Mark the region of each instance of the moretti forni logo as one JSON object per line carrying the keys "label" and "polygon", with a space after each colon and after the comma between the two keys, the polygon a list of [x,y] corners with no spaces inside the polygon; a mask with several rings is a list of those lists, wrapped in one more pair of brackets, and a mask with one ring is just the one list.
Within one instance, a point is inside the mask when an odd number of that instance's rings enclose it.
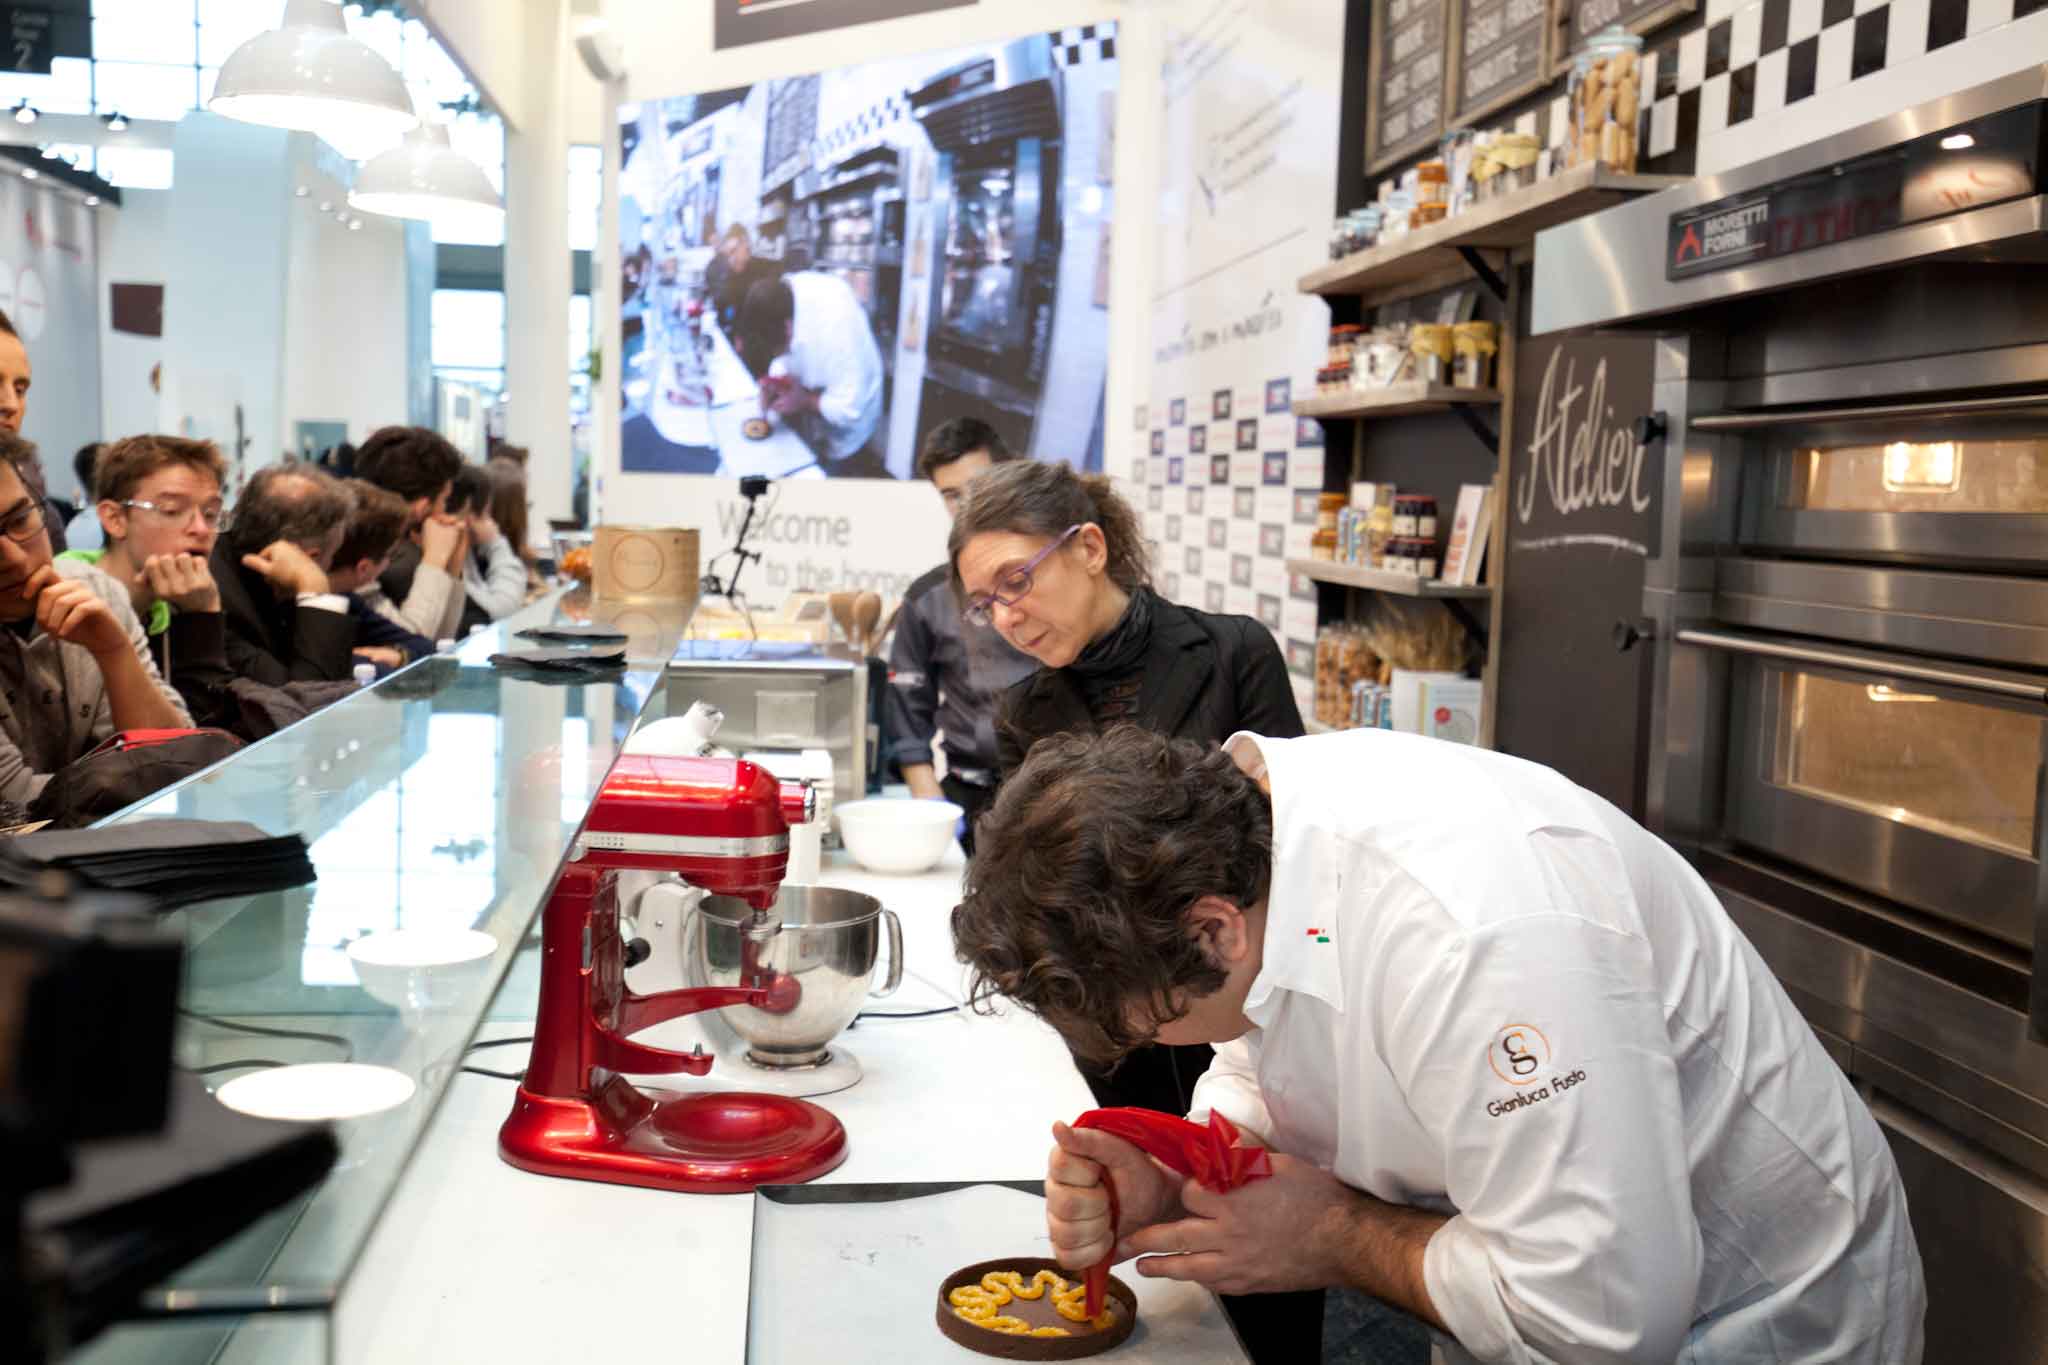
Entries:
{"label": "moretti forni logo", "polygon": [[1507,1098],[1489,1100],[1484,1107],[1489,1116],[1497,1118],[1539,1104],[1586,1081],[1586,1072],[1580,1068],[1561,1075],[1553,1068],[1553,1051],[1546,1034],[1531,1024],[1511,1024],[1499,1029],[1487,1047],[1487,1062],[1494,1075],[1515,1090]]}
{"label": "moretti forni logo", "polygon": [[1747,262],[1769,254],[1771,245],[1771,201],[1766,194],[1743,200],[1725,200],[1694,210],[1669,216],[1666,279],[1675,280]]}

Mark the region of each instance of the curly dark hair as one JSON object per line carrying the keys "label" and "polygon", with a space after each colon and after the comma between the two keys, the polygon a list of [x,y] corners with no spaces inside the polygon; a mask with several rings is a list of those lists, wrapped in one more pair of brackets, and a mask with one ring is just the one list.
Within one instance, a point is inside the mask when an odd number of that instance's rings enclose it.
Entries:
{"label": "curly dark hair", "polygon": [[1076,524],[1095,523],[1101,530],[1106,541],[1108,577],[1127,593],[1150,584],[1149,551],[1138,516],[1104,475],[1081,475],[1062,463],[1020,459],[998,463],[969,483],[967,497],[952,526],[947,546],[956,590],[960,588],[958,561],[970,538],[986,532],[1009,532],[1054,538]]}
{"label": "curly dark hair", "polygon": [[1122,724],[1100,734],[1064,734],[1039,741],[975,827],[976,854],[952,922],[957,955],[972,969],[970,1001],[985,1014],[1000,995],[1050,1022],[1082,1059],[1107,1064],[1150,1042],[1158,1028],[1186,1014],[1185,1001],[1219,990],[1227,977],[1188,933],[1184,913],[1201,898],[1214,895],[1246,909],[1264,902],[1272,874],[1271,802],[1225,751]]}
{"label": "curly dark hair", "polygon": [[424,427],[386,426],[372,433],[355,452],[353,474],[399,495],[409,503],[422,498],[433,499],[455,479],[463,463],[461,453],[440,434]]}

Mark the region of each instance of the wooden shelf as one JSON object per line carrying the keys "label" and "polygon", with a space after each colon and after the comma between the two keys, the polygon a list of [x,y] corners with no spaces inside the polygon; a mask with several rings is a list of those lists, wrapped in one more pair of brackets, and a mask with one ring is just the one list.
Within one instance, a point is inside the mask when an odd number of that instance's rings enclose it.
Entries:
{"label": "wooden shelf", "polygon": [[1441,286],[1467,267],[1459,249],[1512,249],[1529,245],[1538,232],[1641,195],[1660,191],[1683,182],[1683,177],[1620,174],[1601,164],[1572,167],[1536,184],[1478,204],[1455,217],[1414,230],[1396,240],[1331,262],[1299,278],[1299,290],[1324,296],[1355,295],[1368,304],[1399,298]]}
{"label": "wooden shelf", "polygon": [[1491,597],[1491,588],[1486,585],[1455,585],[1436,580],[1336,561],[1291,558],[1285,561],[1287,572],[1304,576],[1319,582],[1359,589],[1422,598],[1477,600]]}
{"label": "wooden shelf", "polygon": [[1416,381],[1404,381],[1376,390],[1351,390],[1331,395],[1321,395],[1295,400],[1291,407],[1296,416],[1327,419],[1391,417],[1450,410],[1454,405],[1498,405],[1503,401],[1499,390],[1459,388]]}

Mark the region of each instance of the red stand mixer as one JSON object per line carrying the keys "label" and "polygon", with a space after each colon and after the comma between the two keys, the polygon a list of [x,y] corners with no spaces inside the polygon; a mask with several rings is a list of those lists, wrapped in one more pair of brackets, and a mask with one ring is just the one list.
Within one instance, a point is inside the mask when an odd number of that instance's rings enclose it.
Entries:
{"label": "red stand mixer", "polygon": [[631,1034],[683,1015],[740,1004],[771,1010],[792,1008],[797,981],[756,965],[742,971],[742,984],[637,994],[624,984],[629,947],[621,935],[616,875],[625,869],[671,873],[711,893],[742,898],[756,909],[743,960],[751,964],[780,926],[770,912],[786,870],[790,827],[814,818],[815,794],[744,760],[628,753],[604,781],[545,909],[539,1008],[529,1065],[498,1143],[507,1163],[536,1173],[701,1193],[746,1192],[763,1183],[803,1182],[832,1170],[846,1155],[846,1134],[837,1119],[813,1102],[777,1095],[734,1092],[681,1095],[636,1087],[628,1074],[706,1074],[713,1058],[699,1048],[687,1054],[634,1043]]}

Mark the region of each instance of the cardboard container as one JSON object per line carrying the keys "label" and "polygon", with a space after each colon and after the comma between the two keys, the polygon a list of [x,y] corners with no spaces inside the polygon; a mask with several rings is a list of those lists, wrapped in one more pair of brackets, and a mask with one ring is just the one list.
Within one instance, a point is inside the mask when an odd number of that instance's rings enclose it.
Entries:
{"label": "cardboard container", "polygon": [[599,598],[639,601],[692,599],[698,595],[700,558],[699,535],[697,529],[611,525],[601,525],[595,529],[593,548],[593,592]]}

